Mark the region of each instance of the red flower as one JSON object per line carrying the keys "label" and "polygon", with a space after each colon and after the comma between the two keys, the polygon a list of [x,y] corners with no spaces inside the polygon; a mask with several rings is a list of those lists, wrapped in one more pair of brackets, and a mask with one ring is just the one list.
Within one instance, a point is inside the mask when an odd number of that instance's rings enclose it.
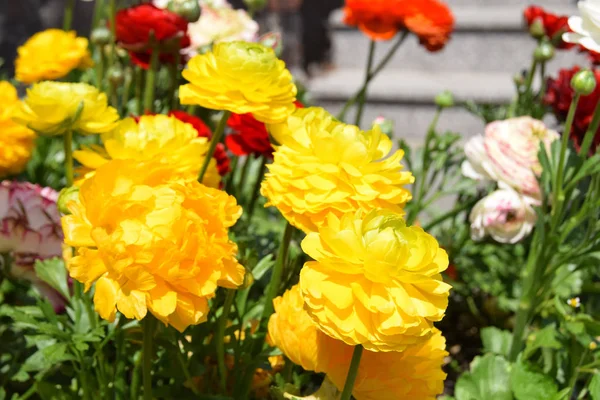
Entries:
{"label": "red flower", "polygon": [[[227,136],[225,142],[230,151],[237,156],[246,156],[252,154],[259,156],[262,155],[272,160],[272,154],[274,150],[271,144],[265,124],[256,120],[251,114],[232,114],[227,123],[230,128],[235,132]],[[297,100],[295,104],[297,108],[304,108],[304,105]]]}
{"label": "red flower", "polygon": [[225,142],[230,151],[237,156],[246,156],[251,154],[260,155],[264,155],[265,157],[272,158],[273,148],[269,139],[269,135],[264,123],[258,121],[250,114],[232,114],[227,123],[230,128],[235,132],[227,136]]}
{"label": "red flower", "polygon": [[[199,118],[182,111],[171,111],[168,115],[173,116],[181,121],[192,125],[198,133],[198,137],[206,137],[209,141],[213,135],[209,127]],[[225,147],[222,143],[218,143],[213,156],[217,162],[217,168],[220,175],[223,176],[230,172],[230,160],[227,154]]]}
{"label": "red flower", "polygon": [[[187,33],[188,21],[182,17],[167,10],[160,9],[150,4],[142,4],[118,11],[116,15],[116,40],[122,47],[128,50],[133,62],[143,68],[148,69],[153,46],[154,47],[160,52],[160,61],[164,63],[173,63],[175,59],[174,54],[180,49],[190,46],[190,39]],[[154,36],[154,46],[149,39],[152,32]]]}
{"label": "red flower", "polygon": [[568,25],[568,16],[559,16],[548,12],[540,6],[529,6],[524,12],[525,21],[530,28],[535,21],[540,21],[544,28],[545,34],[559,49],[568,49],[574,46],[572,44],[567,43],[562,40],[562,34],[566,32],[570,32],[570,29]]}
{"label": "red flower", "polygon": [[[572,101],[574,96],[574,91],[571,86],[571,81],[573,77],[581,68],[577,66],[569,70],[564,69],[560,71],[557,78],[549,78],[547,86],[547,92],[543,101],[552,107],[554,113],[559,120],[564,121],[566,118]],[[577,108],[573,125],[570,135],[577,148],[581,145],[586,132],[591,123],[596,105],[600,99],[600,84],[590,95],[581,97]],[[600,143],[600,128],[594,138],[591,153],[595,153],[595,149]],[[593,70],[597,80],[600,81],[600,70]]]}
{"label": "red flower", "polygon": [[458,272],[455,266],[456,265],[450,264],[449,265],[446,271],[445,271],[448,277],[455,281],[458,279]]}

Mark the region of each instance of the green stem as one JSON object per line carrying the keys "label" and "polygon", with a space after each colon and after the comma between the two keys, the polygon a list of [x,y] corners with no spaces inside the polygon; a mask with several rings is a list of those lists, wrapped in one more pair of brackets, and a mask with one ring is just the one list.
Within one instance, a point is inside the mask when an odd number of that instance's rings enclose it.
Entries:
{"label": "green stem", "polygon": [[525,85],[525,93],[530,93],[531,91],[532,86],[536,70],[537,70],[538,62],[534,57]]}
{"label": "green stem", "polygon": [[153,352],[153,339],[155,324],[154,325],[155,320],[151,315],[147,315],[142,321],[143,325],[143,400],[152,400],[152,361],[154,353]]}
{"label": "green stem", "polygon": [[[398,39],[386,55],[374,70],[369,75],[368,83],[383,69],[392,58],[395,53],[400,46],[408,36],[408,31],[404,31],[402,35]],[[347,101],[342,110],[338,115],[338,119],[342,122],[345,118],[345,116],[348,111],[356,102],[362,94],[366,91],[366,87],[367,86],[363,85],[354,96],[353,96]]]}
{"label": "green stem", "polygon": [[101,19],[104,9],[104,0],[95,0],[95,4],[92,22],[92,30],[96,28],[98,24]]}
{"label": "green stem", "polygon": [[421,210],[421,207],[424,199],[426,187],[432,187],[426,182],[429,172],[430,145],[435,135],[435,131],[442,111],[442,107],[438,107],[431,123],[429,127],[425,141],[422,158],[421,171],[417,179],[418,190],[416,192],[417,196],[413,201],[414,207],[411,212],[407,221],[408,224],[412,224],[416,219]]}
{"label": "green stem", "polygon": [[126,71],[124,84],[120,108],[120,115],[124,116],[127,112],[128,108],[129,97],[131,88],[132,80],[132,70],[128,68]]}
{"label": "green stem", "polygon": [[261,321],[263,321],[271,315],[273,311],[273,306],[272,302],[278,293],[288,253],[292,235],[294,228],[289,222],[287,222],[285,228],[282,240],[280,244],[275,266],[272,272],[272,276],[264,299],[264,306]]}
{"label": "green stem", "polygon": [[117,326],[118,331],[117,336],[115,341],[116,361],[116,365],[114,369],[113,383],[114,395],[115,400],[121,400],[125,399],[125,394],[124,392],[126,385],[125,379],[126,369],[125,332]]}
{"label": "green stem", "polygon": [[587,155],[600,126],[600,101],[598,101],[594,112],[592,121],[588,128],[581,146],[579,153],[580,156],[587,156]]}
{"label": "green stem", "polygon": [[205,174],[212,159],[217,145],[220,142],[225,130],[226,124],[228,120],[231,113],[230,111],[224,111],[211,140],[209,148],[204,160],[202,167],[200,171],[198,181],[202,182]]}
{"label": "green stem", "polygon": [[245,157],[244,163],[240,172],[240,175],[239,180],[237,186],[237,190],[236,197],[241,198],[244,194],[245,185],[250,167],[252,163],[252,155],[249,155]]}
{"label": "green stem", "polygon": [[369,82],[371,78],[371,72],[373,65],[376,43],[374,40],[370,40],[369,52],[366,70],[365,74],[365,78],[363,86],[364,89],[358,99],[358,108],[357,113],[355,119],[355,125],[360,127],[362,119],[365,104],[367,96],[367,89]]}
{"label": "green stem", "polygon": [[350,366],[347,375],[346,380],[342,394],[340,400],[350,400],[355,381],[358,373],[360,362],[362,355],[363,349],[362,345],[355,346]]}
{"label": "green stem", "polygon": [[540,89],[538,96],[539,99],[543,99],[545,95],[546,91],[546,85],[547,87],[545,76],[546,78],[546,62],[541,62],[540,67],[541,86]]}
{"label": "green stem", "polygon": [[154,101],[155,83],[158,66],[159,53],[158,49],[154,48],[152,50],[149,69],[148,69],[146,77],[146,81],[144,97],[144,111],[152,113],[154,108],[153,105]]}
{"label": "green stem", "polygon": [[110,0],[109,5],[110,30],[111,32],[111,49],[109,63],[109,67],[113,66],[116,55],[116,39],[117,41],[116,34],[116,0]]}
{"label": "green stem", "polygon": [[232,289],[228,289],[222,313],[219,319],[216,334],[216,347],[218,367],[220,379],[221,388],[224,394],[227,388],[227,371],[225,363],[225,346],[224,341],[226,324],[228,320],[230,310],[235,298],[236,291]]}
{"label": "green stem", "polygon": [[75,1],[76,0],[67,0],[67,3],[65,7],[63,22],[63,30],[67,31],[71,30]]}
{"label": "green stem", "polygon": [[66,186],[68,187],[72,186],[74,181],[73,166],[73,158],[72,149],[73,133],[72,129],[68,129],[65,133],[63,138],[65,158],[65,168]]}
{"label": "green stem", "polygon": [[[138,352],[134,356],[134,367],[132,373],[132,380],[130,390],[130,399],[135,400],[139,399],[140,377],[140,370],[142,358]],[[138,356],[137,358],[136,360],[136,356]]]}
{"label": "green stem", "polygon": [[231,159],[231,171],[228,175],[226,179],[227,179],[227,181],[225,185],[225,191],[229,194],[233,194],[232,190],[233,188],[233,183],[235,175],[240,158],[237,156],[233,155]]}
{"label": "green stem", "polygon": [[175,334],[173,334],[174,340],[174,344],[177,348],[176,352],[176,356],[184,374],[186,381],[190,383],[190,388],[196,395],[200,395],[198,388],[193,384],[191,375],[187,364],[184,358],[185,355],[184,350],[180,348],[177,338]]}
{"label": "green stem", "polygon": [[579,94],[576,94],[573,99],[568,113],[562,137],[560,156],[555,180],[554,192],[555,196],[555,206],[552,211],[553,217],[553,227],[558,227],[558,222],[562,209],[562,205],[564,202],[563,187],[564,171],[567,147],[570,134],[580,96]]}
{"label": "green stem", "polygon": [[263,155],[260,162],[260,168],[258,173],[256,179],[248,205],[248,221],[249,223],[252,219],[257,199],[258,199],[261,185],[266,168],[266,162],[267,160],[265,156]]}
{"label": "green stem", "polygon": [[429,232],[433,228],[439,224],[451,218],[456,216],[462,212],[471,208],[472,208],[477,201],[477,199],[474,199],[453,210],[441,215],[428,223],[423,227],[424,231]]}
{"label": "green stem", "polygon": [[170,110],[175,110],[177,103],[178,98],[177,93],[178,84],[179,80],[179,66],[181,54],[179,48],[173,53],[174,59],[174,63],[170,66],[171,84],[169,97],[170,105]]}
{"label": "green stem", "polygon": [[106,58],[103,46],[99,46],[99,61],[98,66],[96,71],[97,75],[97,88],[101,91],[103,91],[104,72],[105,70],[106,62]]}
{"label": "green stem", "polygon": [[143,105],[142,100],[144,71],[141,67],[136,67],[136,74],[135,91],[135,95],[137,103],[137,116],[141,116],[143,112]]}
{"label": "green stem", "polygon": [[574,373],[572,378],[569,383],[570,390],[569,395],[566,399],[571,399],[575,390],[575,389],[579,375],[581,366],[582,366],[583,362],[587,356],[590,348],[586,348],[582,356],[579,361],[577,368],[575,368],[575,373]]}

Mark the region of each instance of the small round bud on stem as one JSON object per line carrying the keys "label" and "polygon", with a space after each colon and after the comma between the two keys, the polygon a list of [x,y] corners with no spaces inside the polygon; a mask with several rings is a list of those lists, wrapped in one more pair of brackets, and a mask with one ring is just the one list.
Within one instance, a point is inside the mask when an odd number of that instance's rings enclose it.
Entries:
{"label": "small round bud on stem", "polygon": [[259,11],[266,7],[267,1],[268,0],[244,0],[244,2],[250,11],[254,12]]}
{"label": "small round bud on stem", "polygon": [[572,78],[571,85],[575,92],[581,95],[586,96],[594,92],[597,82],[594,73],[590,70],[581,70]]}
{"label": "small round bud on stem", "polygon": [[189,22],[196,22],[200,17],[201,13],[201,9],[197,0],[191,0],[185,1],[180,0],[178,1],[173,1],[169,4],[168,9],[184,18]]}
{"label": "small round bud on stem", "polygon": [[122,85],[124,81],[124,77],[125,77],[123,70],[119,67],[113,67],[109,72],[109,80],[112,85],[116,87]]}
{"label": "small round bud on stem", "polygon": [[111,33],[109,29],[105,27],[101,26],[96,28],[91,32],[90,41],[96,45],[103,46],[109,44],[111,40]]}
{"label": "small round bud on stem", "polygon": [[57,208],[63,215],[67,215],[71,214],[67,206],[69,202],[73,201],[77,201],[79,194],[79,187],[74,186],[64,188],[60,191],[59,196],[57,202]]}
{"label": "small round bud on stem", "polygon": [[453,95],[451,92],[446,90],[438,94],[435,98],[435,103],[438,107],[445,108],[453,107],[455,103]]}
{"label": "small round bud on stem", "polygon": [[549,61],[554,57],[555,53],[555,49],[553,45],[547,41],[542,41],[535,50],[534,55],[535,60],[539,62],[545,62]]}
{"label": "small round bud on stem", "polygon": [[546,34],[544,24],[542,19],[540,18],[536,18],[530,26],[529,28],[529,32],[532,37],[536,39],[540,39],[544,37]]}

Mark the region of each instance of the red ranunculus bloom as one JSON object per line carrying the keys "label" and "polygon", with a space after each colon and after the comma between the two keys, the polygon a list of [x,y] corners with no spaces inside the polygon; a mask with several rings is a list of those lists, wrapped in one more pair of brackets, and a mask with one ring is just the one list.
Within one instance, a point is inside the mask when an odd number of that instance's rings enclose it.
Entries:
{"label": "red ranunculus bloom", "polygon": [[[181,49],[190,46],[190,39],[187,33],[188,21],[182,17],[167,10],[160,9],[150,4],[143,4],[120,10],[116,15],[116,39],[120,46],[128,50],[133,62],[143,68],[148,69],[153,47],[160,52],[160,61],[164,63],[173,63],[175,59],[174,54]],[[154,46],[149,40],[152,31],[155,39]]]}
{"label": "red ranunculus bloom", "polygon": [[[581,68],[577,66],[568,70],[564,69],[560,71],[557,78],[549,78],[547,86],[547,92],[543,101],[552,107],[554,113],[560,121],[565,121],[572,101],[574,96],[574,91],[571,86],[571,81],[573,77]],[[571,133],[571,137],[578,149],[581,144],[588,128],[591,123],[596,105],[600,99],[600,84],[590,95],[581,97],[577,108]],[[600,145],[600,128],[595,135],[591,151],[593,153],[598,145]],[[600,70],[594,70],[596,80],[600,81]]]}
{"label": "red ranunculus bloom", "polygon": [[544,27],[545,33],[555,45],[558,49],[568,49],[574,46],[572,44],[567,43],[562,40],[562,34],[570,31],[568,24],[568,16],[560,16],[553,14],[538,6],[529,6],[524,12],[525,21],[530,28],[535,21],[540,21]]}
{"label": "red ranunculus bloom", "polygon": [[227,136],[225,142],[230,151],[237,156],[246,156],[252,154],[257,155],[264,155],[265,157],[272,158],[273,148],[269,139],[269,135],[264,123],[258,121],[250,114],[232,114],[229,119],[227,125],[235,132]]}
{"label": "red ranunculus bloom", "polygon": [[[228,125],[234,132],[226,137],[225,143],[231,152],[238,156],[246,156],[252,154],[259,156],[263,155],[268,158],[272,159],[272,154],[274,150],[271,144],[265,124],[256,120],[251,114],[232,114],[228,121]],[[304,104],[296,100],[295,104],[297,108],[304,108]]]}
{"label": "red ranunculus bloom", "polygon": [[[198,133],[198,136],[205,137],[210,140],[212,136],[212,133],[209,127],[199,118],[182,111],[171,111],[168,115],[173,116],[183,122],[191,124],[195,128]],[[227,154],[225,147],[222,143],[218,143],[213,156],[217,162],[217,168],[220,175],[223,176],[230,172],[230,160]]]}

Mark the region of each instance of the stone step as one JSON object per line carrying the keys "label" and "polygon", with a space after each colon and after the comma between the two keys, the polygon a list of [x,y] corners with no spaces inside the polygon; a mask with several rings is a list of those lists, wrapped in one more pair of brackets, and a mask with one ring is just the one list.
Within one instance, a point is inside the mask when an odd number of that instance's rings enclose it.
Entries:
{"label": "stone step", "polygon": [[[537,44],[528,34],[523,26],[522,8],[514,6],[483,6],[481,7],[458,7],[454,10],[457,20],[457,28],[448,44],[442,51],[434,53],[427,52],[418,42],[415,37],[408,38],[389,63],[388,68],[415,69],[429,71],[436,71],[441,68],[450,71],[477,71],[516,72],[530,65],[532,54]],[[341,23],[341,11],[332,16],[333,61],[336,66],[343,68],[363,68],[368,55],[369,41],[361,32],[355,29],[350,29]],[[587,65],[585,58],[574,51],[557,51],[557,57],[550,72],[576,64]],[[393,45],[393,41],[377,42],[376,60],[381,59]],[[562,7],[562,12],[573,15],[576,11],[574,7]]]}
{"label": "stone step", "polygon": [[[405,139],[411,143],[421,143],[435,112],[434,97],[443,90],[451,90],[458,104],[469,100],[477,103],[502,104],[510,102],[516,94],[511,74],[499,72],[439,72],[433,73],[420,70],[384,70],[369,84],[368,101],[363,120],[362,127],[367,128],[376,117],[382,115],[394,121],[396,128],[396,137]],[[313,103],[326,108],[335,115],[339,113],[346,101],[353,96],[360,87],[365,73],[360,69],[345,68],[336,70],[305,82]],[[445,111],[440,123],[441,129],[459,132],[467,137],[481,132],[484,123],[459,106]],[[345,121],[354,122],[353,113],[349,113]],[[538,87],[539,79],[533,84]]]}

